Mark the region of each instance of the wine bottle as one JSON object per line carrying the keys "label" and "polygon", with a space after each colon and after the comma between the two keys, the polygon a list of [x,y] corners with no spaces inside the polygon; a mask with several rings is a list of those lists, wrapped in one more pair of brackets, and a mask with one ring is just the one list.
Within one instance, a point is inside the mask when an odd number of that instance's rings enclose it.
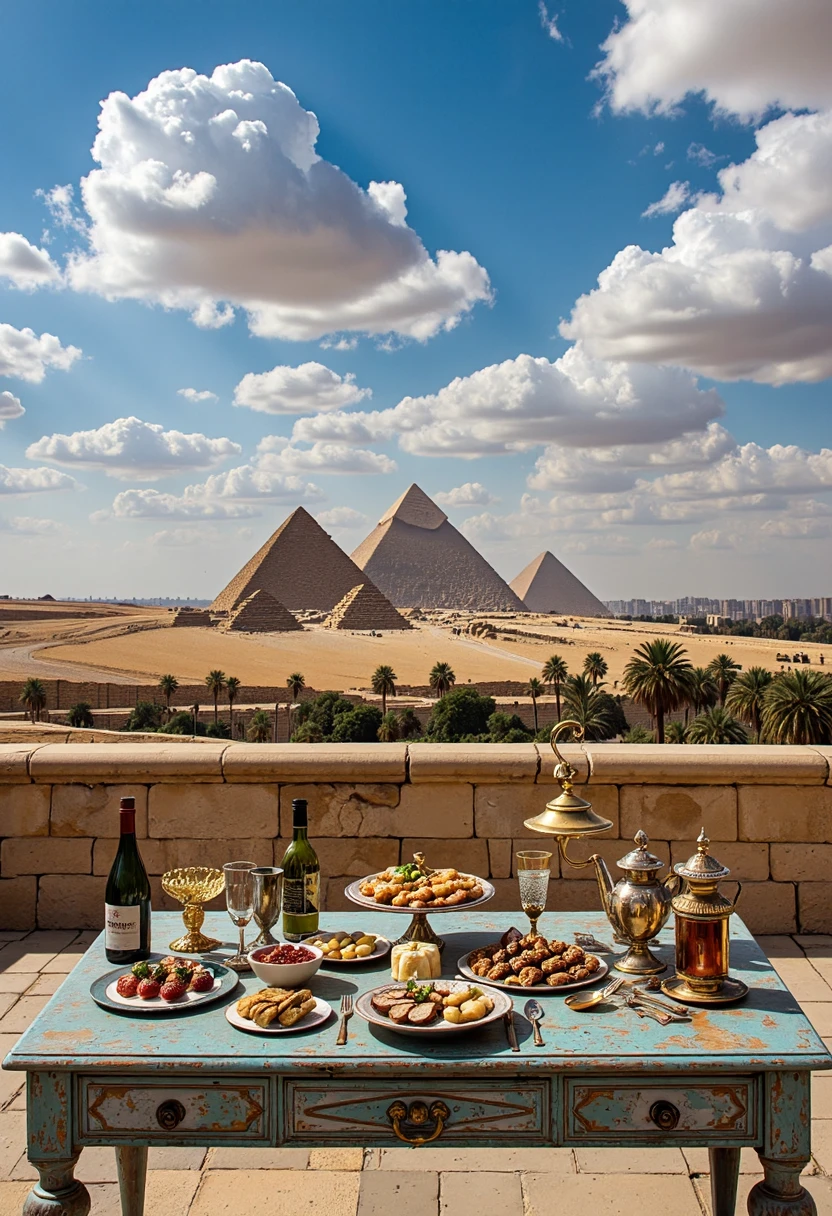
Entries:
{"label": "wine bottle", "polygon": [[135,800],[131,796],[120,799],[120,839],[118,849],[108,877],[105,895],[105,949],[107,960],[117,964],[128,964],[148,958],[151,947],[151,890],[147,874],[138,849],[135,830]]}
{"label": "wine bottle", "polygon": [[296,799],[292,801],[293,819],[293,838],[282,860],[283,876],[283,937],[289,941],[300,941],[305,935],[318,931],[320,902],[320,865],[314,849],[307,838],[308,811],[306,799]]}

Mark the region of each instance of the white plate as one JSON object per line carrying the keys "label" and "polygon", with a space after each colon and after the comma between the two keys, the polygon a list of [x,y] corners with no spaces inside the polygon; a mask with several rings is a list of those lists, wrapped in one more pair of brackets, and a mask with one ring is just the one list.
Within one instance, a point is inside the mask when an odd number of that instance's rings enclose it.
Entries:
{"label": "white plate", "polygon": [[567,994],[579,989],[588,987],[607,975],[609,968],[607,963],[599,959],[599,967],[594,973],[584,980],[577,980],[567,984],[554,987],[545,984],[526,987],[519,985],[508,985],[501,981],[490,980],[476,975],[468,965],[469,954],[459,959],[457,964],[459,971],[473,982],[491,989],[497,989],[521,995],[526,994]]}
{"label": "white plate", "polygon": [[417,912],[427,915],[435,915],[443,913],[459,912],[478,907],[492,899],[496,890],[489,881],[478,877],[460,872],[462,878],[474,878],[483,888],[483,896],[476,900],[450,906],[442,906],[436,907],[431,904],[422,909],[414,909],[408,906],[396,907],[391,904],[380,904],[373,898],[362,895],[359,889],[362,884],[376,879],[378,875],[371,875],[354,881],[345,888],[345,895],[353,902],[369,910],[405,914],[412,916]]}
{"label": "white plate", "polygon": [[151,1011],[158,1008],[169,1008],[176,1007],[181,1008],[194,1005],[214,996],[217,990],[221,985],[221,981],[215,977],[213,987],[203,992],[194,992],[188,989],[182,998],[172,1002],[164,1000],[159,996],[147,1000],[137,996],[131,997],[125,997],[117,992],[117,980],[110,983],[105,990],[105,994],[113,1003],[125,1008],[140,1011]]}
{"label": "white plate", "polygon": [[325,955],[322,960],[322,965],[330,964],[337,967],[350,967],[370,963],[384,958],[391,951],[391,941],[378,935],[374,949],[370,954],[360,958],[350,959],[332,959]]}
{"label": "white plate", "polygon": [[[504,1017],[514,1006],[508,994],[499,990],[489,990],[483,985],[476,985],[495,1002],[493,1010],[483,1018],[474,1022],[455,1024],[445,1021],[441,1014],[438,1020],[426,1026],[420,1026],[407,1023],[398,1024],[374,1009],[371,1002],[375,994],[402,987],[401,983],[388,983],[362,995],[355,1001],[355,1012],[372,1025],[398,1033],[418,1036],[447,1037],[467,1031],[479,1029]],[[469,984],[443,979],[436,982],[454,992],[469,988]]]}
{"label": "white plate", "polygon": [[259,1026],[252,1020],[244,1018],[238,1014],[235,1002],[225,1008],[225,1017],[229,1023],[240,1030],[263,1035],[287,1034],[297,1031],[304,1031],[321,1024],[327,1020],[332,1012],[332,1007],[320,997],[315,997],[316,1004],[314,1009],[290,1027],[285,1027],[278,1024],[272,1024],[264,1028]]}

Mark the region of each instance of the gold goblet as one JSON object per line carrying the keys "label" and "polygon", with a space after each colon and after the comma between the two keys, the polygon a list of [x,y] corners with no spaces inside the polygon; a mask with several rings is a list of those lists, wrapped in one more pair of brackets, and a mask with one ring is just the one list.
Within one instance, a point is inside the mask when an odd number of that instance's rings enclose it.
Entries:
{"label": "gold goblet", "polygon": [[171,870],[162,876],[162,887],[169,894],[183,903],[183,920],[188,933],[168,944],[171,950],[180,953],[200,953],[208,951],[221,944],[219,940],[207,937],[200,931],[205,915],[203,904],[211,900],[223,891],[225,883],[224,873],[220,870],[204,867],[189,867]]}

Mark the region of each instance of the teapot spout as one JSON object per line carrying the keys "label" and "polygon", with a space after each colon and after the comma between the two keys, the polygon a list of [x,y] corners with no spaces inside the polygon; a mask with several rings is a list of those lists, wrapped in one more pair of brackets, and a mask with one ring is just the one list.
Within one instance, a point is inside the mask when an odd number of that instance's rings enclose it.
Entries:
{"label": "teapot spout", "polygon": [[591,860],[594,864],[595,873],[603,910],[610,919],[611,898],[614,887],[613,881],[605,861],[599,854],[593,854]]}

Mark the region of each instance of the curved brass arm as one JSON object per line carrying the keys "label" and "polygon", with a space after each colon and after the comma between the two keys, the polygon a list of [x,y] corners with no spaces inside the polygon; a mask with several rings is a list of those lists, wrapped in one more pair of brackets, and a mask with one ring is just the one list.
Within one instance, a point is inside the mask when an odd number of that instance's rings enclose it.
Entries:
{"label": "curved brass arm", "polygon": [[571,763],[563,757],[558,748],[557,743],[558,738],[567,730],[571,730],[575,737],[575,742],[582,743],[584,739],[584,728],[580,723],[574,720],[564,720],[554,726],[550,734],[550,745],[556,757],[557,761],[554,771],[554,777],[561,785],[564,792],[569,793],[572,788],[577,771]]}
{"label": "curved brass arm", "polygon": [[574,837],[566,837],[560,835],[556,837],[560,854],[562,858],[566,861],[568,865],[574,868],[586,868],[595,864],[600,855],[594,854],[584,861],[576,861],[569,857],[567,853],[567,848],[569,841]]}
{"label": "curved brass arm", "polygon": [[[401,1101],[395,1101],[386,1111],[396,1137],[408,1144],[418,1146],[432,1142],[440,1137],[451,1112],[443,1101],[434,1101],[429,1109],[425,1103],[420,1101],[412,1102],[409,1108]],[[402,1129],[402,1122],[407,1122],[416,1126],[427,1124],[429,1119],[434,1120],[434,1128],[429,1135],[407,1135]]]}

